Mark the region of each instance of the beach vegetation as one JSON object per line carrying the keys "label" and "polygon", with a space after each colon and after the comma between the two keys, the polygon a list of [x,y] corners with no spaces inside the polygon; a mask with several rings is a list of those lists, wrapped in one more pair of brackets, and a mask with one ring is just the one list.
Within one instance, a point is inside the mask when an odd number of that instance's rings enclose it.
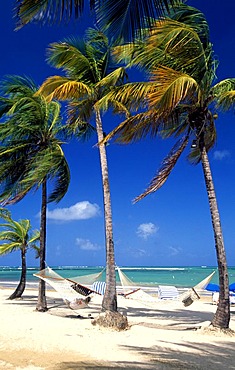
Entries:
{"label": "beach vegetation", "polygon": [[[3,119],[0,127],[0,177],[1,181],[0,192],[0,201],[3,206],[14,204],[20,201],[31,191],[42,189],[41,198],[40,227],[40,248],[39,252],[40,262],[40,270],[45,269],[46,249],[46,220],[47,204],[50,202],[59,202],[67,192],[70,180],[70,174],[69,167],[62,149],[64,130],[61,119],[60,110],[60,105],[57,101],[48,103],[42,95],[35,96],[38,88],[30,78],[12,75],[14,76],[8,76],[1,81],[0,88],[0,117]],[[37,307],[37,311],[47,311],[47,306],[45,292],[45,282],[40,280]],[[48,184],[49,180],[51,185],[51,190],[48,195]]]}
{"label": "beach vegetation", "polygon": [[151,26],[153,19],[168,12],[170,7],[180,4],[182,0],[119,0],[115,1],[111,0],[89,0],[87,3],[83,0],[72,1],[70,0],[40,0],[36,1],[32,0],[15,0],[15,16],[17,24],[17,29],[21,28],[29,23],[52,24],[57,24],[62,22],[67,23],[71,20],[78,19],[82,19],[82,16],[93,17],[93,21],[97,24],[102,31],[107,31],[114,37],[120,36],[126,39],[132,37],[137,29],[142,30],[147,26]]}
{"label": "beach vegetation", "polygon": [[216,83],[216,71],[218,62],[214,55],[213,48],[210,41],[208,24],[203,13],[196,9],[185,5],[180,5],[172,15],[156,21],[154,27],[146,31],[146,37],[139,39],[137,34],[135,42],[126,43],[116,48],[115,53],[118,61],[124,61],[131,67],[135,66],[148,73],[148,80],[144,82],[131,83],[115,88],[100,101],[104,108],[114,99],[127,106],[133,111],[133,116],[129,117],[105,137],[103,144],[114,138],[120,143],[131,143],[144,138],[149,135],[154,138],[158,136],[164,139],[175,138],[175,144],[145,191],[135,198],[134,202],[138,202],[148,195],[158,190],[165,183],[181,155],[187,148],[189,162],[196,165],[201,162],[207,191],[213,230],[218,267],[220,291],[218,307],[211,323],[212,326],[225,329],[229,327],[230,316],[229,287],[227,263],[220,218],[209,160],[208,153],[216,141],[216,129],[215,122],[221,109],[226,110],[233,108],[235,92],[235,79],[229,79]]}
{"label": "beach vegetation", "polygon": [[17,221],[13,220],[10,212],[5,208],[0,208],[0,218],[6,222],[0,223],[0,227],[3,231],[0,231],[0,255],[2,256],[6,254],[11,253],[15,251],[20,251],[21,255],[21,272],[20,281],[15,290],[8,299],[12,300],[13,299],[20,298],[24,292],[26,285],[26,276],[27,272],[26,257],[27,250],[31,248],[35,250],[36,254],[36,257],[38,257],[39,249],[38,243],[40,238],[39,230],[32,231],[31,223],[28,219],[24,219]]}
{"label": "beach vegetation", "polygon": [[[48,101],[55,99],[63,101],[67,101],[66,113],[68,118],[67,121],[68,132],[80,139],[87,138],[94,132],[96,132],[99,143],[104,139],[105,135],[103,127],[103,121],[99,110],[96,105],[98,101],[104,97],[113,87],[123,84],[126,78],[125,68],[116,66],[113,60],[111,51],[112,45],[105,34],[95,29],[90,28],[86,31],[84,39],[72,38],[66,39],[60,42],[51,44],[47,50],[47,60],[50,65],[64,72],[65,76],[53,76],[46,79],[39,90],[39,94],[43,94]],[[117,311],[116,282],[112,215],[110,189],[106,145],[102,144],[98,146],[102,180],[104,207],[105,234],[106,256],[106,289],[102,304],[102,310],[107,310],[113,312]],[[114,113],[128,115],[129,113],[125,106],[113,100],[109,107],[112,107]]]}

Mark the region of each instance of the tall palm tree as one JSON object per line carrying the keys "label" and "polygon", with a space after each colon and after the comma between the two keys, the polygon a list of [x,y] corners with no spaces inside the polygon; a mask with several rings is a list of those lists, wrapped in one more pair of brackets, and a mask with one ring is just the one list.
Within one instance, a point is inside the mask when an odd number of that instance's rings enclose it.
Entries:
{"label": "tall palm tree", "polygon": [[[111,0],[90,0],[89,2],[90,8],[94,13],[98,23],[102,29],[109,29],[110,35],[125,37],[132,37],[137,28],[142,29],[147,25],[151,25],[151,20],[158,16],[168,12],[170,7],[179,4],[183,0],[119,0],[115,1]],[[17,21],[17,27],[20,28],[26,24],[32,22],[38,22],[43,24],[47,23],[51,24],[63,21],[67,22],[72,18],[79,18],[84,14],[85,0],[54,0],[53,2],[50,0],[40,0],[36,1],[32,0],[15,0],[15,10]]]}
{"label": "tall palm tree", "polygon": [[[50,77],[44,82],[39,90],[39,94],[44,94],[48,100],[55,99],[68,101],[68,125],[73,133],[77,133],[81,136],[88,134],[92,129],[92,119],[95,119],[95,129],[98,137],[98,141],[102,141],[104,137],[103,125],[99,109],[97,109],[96,104],[101,98],[115,86],[121,84],[124,80],[126,75],[123,67],[116,68],[111,57],[111,48],[107,37],[102,33],[94,29],[88,29],[84,39],[67,39],[61,42],[51,44],[47,52],[47,59],[50,65],[65,72],[66,77],[56,76]],[[106,149],[105,145],[99,145],[99,150],[103,189],[104,207],[106,254],[106,290],[102,305],[102,310],[117,311],[116,286],[114,249],[111,202]],[[122,104],[113,101],[114,112],[123,112],[128,113]]]}
{"label": "tall palm tree", "polygon": [[203,14],[196,9],[182,4],[171,17],[156,22],[155,27],[147,33],[144,41],[138,41],[134,44],[127,44],[116,49],[116,54],[119,59],[124,59],[130,63],[146,70],[151,74],[150,81],[142,83],[131,83],[110,92],[102,101],[104,108],[113,98],[132,107],[141,106],[142,111],[122,122],[117,128],[107,135],[103,143],[116,135],[119,142],[129,143],[143,138],[149,135],[154,136],[159,135],[164,138],[173,136],[179,139],[169,154],[164,160],[161,167],[147,189],[134,200],[138,201],[160,188],[165,182],[183,151],[189,142],[189,160],[195,164],[202,163],[210,209],[215,242],[219,276],[220,292],[220,298],[216,313],[212,321],[213,326],[228,329],[230,318],[229,291],[227,264],[220,219],[208,156],[208,152],[214,145],[216,138],[215,120],[219,108],[228,109],[234,102],[235,79],[228,79],[214,85],[215,73],[217,65],[209,38],[209,27]]}
{"label": "tall palm tree", "polygon": [[[61,124],[60,109],[60,105],[55,102],[47,103],[45,99],[41,96],[34,96],[37,91],[37,87],[32,80],[26,77],[14,76],[10,76],[2,81],[1,88],[2,97],[0,99],[0,115],[3,119],[0,129],[0,180],[1,184],[0,189],[0,200],[4,205],[17,203],[31,190],[42,187],[41,215],[40,226],[40,249],[39,253],[41,270],[45,268],[46,238],[46,209],[47,203],[53,201],[57,202],[61,200],[66,193],[69,185],[70,177],[69,168],[62,149],[62,143],[61,138],[65,127]],[[45,283],[40,281],[37,308],[38,312],[47,310],[45,291]],[[47,184],[49,180],[53,180],[53,186],[52,191],[47,197]]]}
{"label": "tall palm tree", "polygon": [[20,250],[21,254],[21,267],[22,265],[20,281],[14,292],[10,295],[9,299],[13,299],[21,297],[25,289],[26,283],[26,274],[27,270],[26,263],[26,253],[29,248],[33,248],[37,254],[39,249],[37,243],[40,237],[40,234],[38,230],[31,232],[31,224],[29,220],[25,219],[17,221],[14,221],[11,216],[10,212],[6,212],[6,209],[0,208],[0,217],[6,222],[0,224],[0,227],[3,229],[0,233],[0,240],[5,242],[0,245],[0,255],[4,255],[10,253],[14,251]]}

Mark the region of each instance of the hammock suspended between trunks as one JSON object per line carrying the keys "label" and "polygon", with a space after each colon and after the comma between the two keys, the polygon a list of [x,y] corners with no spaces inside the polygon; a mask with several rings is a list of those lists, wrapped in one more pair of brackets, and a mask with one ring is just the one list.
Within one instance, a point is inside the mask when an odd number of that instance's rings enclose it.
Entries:
{"label": "hammock suspended between trunks", "polygon": [[[168,300],[164,296],[162,300],[160,295],[155,297],[148,293],[143,290],[144,288],[139,286],[139,287],[126,276],[120,268],[116,266],[119,276],[123,293],[126,298],[139,300],[147,305],[153,305],[157,304],[162,301],[163,302],[169,302],[169,299],[177,301],[182,302],[184,306],[188,306],[192,304],[196,300],[200,299],[200,294],[206,287],[214,275],[215,271],[208,276],[196,285],[194,287],[190,288],[185,292],[181,294],[176,294],[176,287],[167,286]],[[170,298],[169,294],[170,288],[174,288],[174,293]],[[161,286],[157,288],[159,294],[159,290],[163,291],[165,286]]]}
{"label": "hammock suspended between trunks", "polygon": [[[33,275],[43,280],[56,290],[61,297],[67,305],[71,309],[75,310],[87,307],[91,299],[90,295],[97,292],[81,284],[74,280],[64,278],[54,271],[49,267],[47,267],[44,269]],[[99,278],[100,273],[98,274],[94,274],[90,275],[90,279]],[[81,281],[88,281],[88,275],[81,277]]]}

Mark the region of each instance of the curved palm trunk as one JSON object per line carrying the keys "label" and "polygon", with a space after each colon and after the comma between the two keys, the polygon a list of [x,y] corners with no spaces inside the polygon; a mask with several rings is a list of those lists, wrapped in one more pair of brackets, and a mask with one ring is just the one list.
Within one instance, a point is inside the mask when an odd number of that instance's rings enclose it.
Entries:
{"label": "curved palm trunk", "polygon": [[[45,268],[46,244],[46,218],[47,196],[47,181],[45,178],[42,184],[42,199],[41,212],[40,233],[40,249],[39,253],[40,261],[40,270],[46,269]],[[42,312],[43,312],[47,311],[46,292],[45,283],[44,281],[40,279],[39,284],[38,298],[36,310]]]}
{"label": "curved palm trunk", "polygon": [[21,250],[21,262],[22,266],[21,275],[20,281],[15,291],[14,292],[8,299],[13,300],[11,299],[19,298],[21,297],[25,289],[26,283],[26,270],[27,272],[26,265],[26,248],[24,245],[23,248]]}
{"label": "curved palm trunk", "polygon": [[226,329],[229,327],[230,315],[229,290],[229,286],[227,266],[225,250],[219,213],[216,198],[210,166],[207,153],[204,145],[201,150],[201,156],[203,169],[207,191],[208,196],[213,227],[217,260],[219,277],[219,284],[220,288],[219,301],[217,309],[214,317],[211,323],[212,326],[221,328]]}
{"label": "curved palm trunk", "polygon": [[[105,233],[106,239],[106,289],[102,304],[102,310],[117,311],[116,281],[115,268],[114,246],[113,237],[112,215],[110,191],[108,173],[107,157],[106,152],[106,148],[104,144],[100,144],[99,147],[100,158],[102,179],[103,186],[104,208]],[[98,139],[99,142],[103,140],[104,137],[103,132],[102,123],[99,111],[96,111],[96,127]]]}

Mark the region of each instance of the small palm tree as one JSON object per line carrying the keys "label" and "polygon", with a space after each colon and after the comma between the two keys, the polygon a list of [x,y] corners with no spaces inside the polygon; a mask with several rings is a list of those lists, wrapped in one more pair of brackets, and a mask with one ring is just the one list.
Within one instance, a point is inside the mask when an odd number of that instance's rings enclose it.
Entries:
{"label": "small palm tree", "polygon": [[[104,137],[103,125],[101,115],[99,110],[96,106],[97,102],[109,92],[113,87],[123,83],[126,76],[125,69],[114,64],[111,55],[111,48],[108,38],[102,33],[97,30],[92,29],[88,29],[83,40],[70,38],[58,43],[51,44],[47,52],[48,60],[49,64],[56,68],[61,69],[65,72],[66,76],[56,76],[50,77],[44,82],[39,90],[39,93],[45,95],[50,102],[51,99],[68,100],[68,125],[73,133],[77,133],[79,137],[83,136],[92,131],[96,130],[98,141],[102,141]],[[102,310],[117,311],[116,286],[115,264],[113,234],[111,202],[106,149],[106,145],[100,145],[99,150],[103,188],[106,246],[106,290],[102,305]],[[124,106],[118,102],[112,101],[112,105],[115,113],[128,113]],[[95,119],[95,129],[92,125],[92,119]]]}
{"label": "small palm tree", "polygon": [[[162,15],[168,11],[170,7],[181,3],[181,0],[118,0],[114,2],[113,0],[90,0],[89,3],[91,10],[93,10],[98,23],[102,29],[109,29],[110,35],[123,37],[133,36],[136,29],[143,29],[146,25],[150,25],[152,20],[158,15]],[[51,24],[58,22],[65,21],[66,23],[72,18],[79,18],[84,12],[85,0],[78,0],[73,2],[70,0],[42,0],[16,0],[16,4],[15,11],[18,22],[17,26],[19,28],[30,22],[38,22],[43,24],[47,23]]]}
{"label": "small palm tree", "polygon": [[[0,126],[0,180],[1,184],[0,191],[0,200],[4,205],[17,203],[31,190],[42,187],[41,217],[40,224],[40,249],[39,253],[41,270],[45,268],[46,248],[46,208],[48,202],[56,201],[60,201],[66,193],[69,185],[70,177],[69,168],[62,149],[62,143],[61,138],[65,128],[61,123],[60,110],[60,105],[55,102],[47,103],[45,99],[41,96],[34,96],[37,91],[37,87],[33,81],[26,77],[14,76],[10,76],[2,81],[1,88],[2,96],[0,99],[0,115],[4,118],[3,122]],[[38,312],[47,310],[45,292],[45,283],[40,280],[37,308]],[[47,197],[47,184],[49,180],[53,180],[53,186],[51,194]]]}
{"label": "small palm tree", "polygon": [[103,143],[118,134],[118,141],[127,143],[141,139],[149,135],[154,136],[159,135],[164,138],[172,136],[178,138],[176,143],[147,189],[134,200],[138,201],[160,188],[166,181],[181,154],[189,143],[189,159],[193,164],[202,163],[210,209],[214,235],[219,275],[220,297],[216,313],[212,321],[213,326],[225,329],[229,327],[230,315],[228,274],[226,257],[218,208],[208,156],[208,152],[214,145],[216,138],[215,120],[217,116],[217,108],[230,109],[234,103],[235,89],[235,79],[228,79],[213,85],[217,63],[213,56],[212,46],[209,40],[209,27],[203,14],[196,9],[183,5],[169,18],[157,22],[152,30],[146,32],[146,39],[116,49],[116,54],[119,59],[123,59],[146,70],[151,74],[150,81],[143,83],[136,83],[128,84],[107,94],[102,104],[105,108],[110,100],[115,99],[132,108],[137,106],[142,107],[142,111],[122,122],[114,131],[107,135]]}
{"label": "small palm tree", "polygon": [[21,265],[22,265],[20,281],[16,289],[9,298],[10,299],[20,298],[25,290],[26,282],[26,274],[27,270],[26,263],[26,253],[29,248],[33,249],[38,253],[39,249],[37,245],[38,240],[39,242],[40,234],[38,230],[31,232],[31,226],[30,221],[26,219],[17,221],[14,221],[11,216],[10,212],[5,209],[1,208],[0,211],[0,217],[6,222],[0,224],[0,226],[3,230],[0,233],[0,240],[5,242],[0,245],[0,255],[4,255],[12,252],[20,250],[21,254]]}

